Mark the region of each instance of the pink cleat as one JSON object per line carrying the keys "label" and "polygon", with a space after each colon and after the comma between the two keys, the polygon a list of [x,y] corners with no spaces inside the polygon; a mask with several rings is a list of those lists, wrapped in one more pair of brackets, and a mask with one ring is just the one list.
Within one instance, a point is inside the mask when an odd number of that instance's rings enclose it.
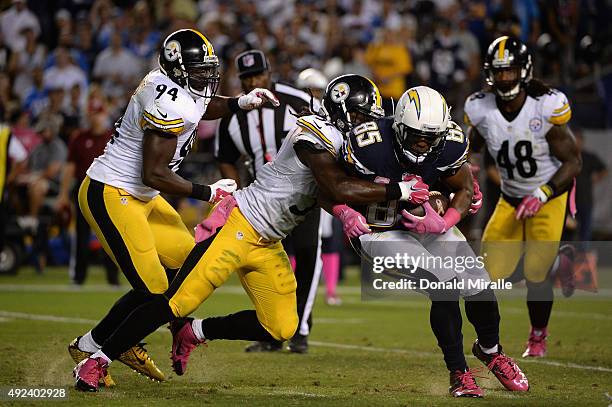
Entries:
{"label": "pink cleat", "polygon": [[537,329],[532,327],[528,341],[526,349],[522,355],[522,357],[544,357],[546,353],[546,348],[547,328]]}
{"label": "pink cleat", "polygon": [[81,361],[73,370],[73,375],[76,379],[75,388],[81,391],[95,392],[98,391],[99,382],[104,379],[107,373],[108,363],[103,358],[97,357],[99,358],[87,358]]}
{"label": "pink cleat", "polygon": [[170,323],[169,328],[173,337],[172,351],[171,353],[172,367],[177,375],[183,375],[186,370],[186,366],[191,352],[199,345],[206,342],[203,340],[199,340],[196,336],[192,328],[192,324],[193,318],[183,318],[175,320]]}
{"label": "pink cleat", "polygon": [[473,355],[484,363],[487,367],[496,377],[505,388],[511,391],[529,391],[529,383],[526,376],[512,359],[503,353],[501,345],[498,345],[498,353],[488,354],[483,352],[477,341],[473,345],[472,351]]}
{"label": "pink cleat", "polygon": [[470,369],[465,370],[467,371],[462,371],[458,370],[450,373],[450,382],[449,393],[454,397],[465,397],[482,398],[484,394],[483,390],[478,386]]}

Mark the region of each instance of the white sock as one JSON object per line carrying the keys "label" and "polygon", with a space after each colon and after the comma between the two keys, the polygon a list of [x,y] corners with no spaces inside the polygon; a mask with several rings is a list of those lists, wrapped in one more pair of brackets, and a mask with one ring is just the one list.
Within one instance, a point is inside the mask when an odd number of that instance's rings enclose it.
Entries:
{"label": "white sock", "polygon": [[192,322],[192,328],[195,335],[197,339],[201,341],[205,340],[205,337],[203,333],[202,326],[202,320],[194,319]]}
{"label": "white sock", "polygon": [[99,345],[94,341],[90,331],[86,333],[86,334],[82,336],[78,342],[78,347],[80,351],[92,353],[96,352],[101,349],[101,346]]}
{"label": "white sock", "polygon": [[480,347],[482,351],[486,354],[490,354],[497,353],[498,351],[498,347],[497,343],[494,347],[490,348],[485,348],[479,344]]}
{"label": "white sock", "polygon": [[543,330],[540,330],[534,329],[533,332],[534,335],[538,337],[543,335]]}
{"label": "white sock", "polygon": [[112,360],[101,351],[103,350],[99,350],[93,354],[90,358],[94,358],[93,359],[97,358],[101,358],[106,361],[108,365],[110,365],[112,361]]}

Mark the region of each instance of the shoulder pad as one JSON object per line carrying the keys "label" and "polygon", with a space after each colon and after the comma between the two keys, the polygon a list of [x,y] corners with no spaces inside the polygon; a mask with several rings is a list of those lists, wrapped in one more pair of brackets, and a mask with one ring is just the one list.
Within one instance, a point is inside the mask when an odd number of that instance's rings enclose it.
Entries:
{"label": "shoulder pad", "polygon": [[314,115],[305,116],[299,117],[295,124],[301,128],[301,133],[297,136],[295,141],[304,140],[322,146],[333,155],[336,156],[342,145],[343,137],[339,131],[329,123],[322,119]]}
{"label": "shoulder pad", "polygon": [[441,171],[445,171],[457,169],[467,161],[467,159],[469,148],[469,141],[463,132],[460,126],[451,121],[443,150],[435,165]]}
{"label": "shoulder pad", "polygon": [[493,107],[494,105],[494,95],[490,92],[484,92],[480,91],[474,93],[467,97],[464,107],[464,122],[470,126],[476,126],[485,118],[488,113],[487,111],[493,100]]}
{"label": "shoulder pad", "polygon": [[571,118],[571,109],[566,95],[562,92],[552,88],[549,93],[543,95],[541,99],[543,104],[543,114],[546,120],[555,125],[562,125],[567,123]]}
{"label": "shoulder pad", "polygon": [[200,119],[195,102],[185,90],[170,80],[162,74],[157,75],[152,74],[140,93],[141,102],[143,106],[143,114],[141,123],[143,128],[151,128],[161,132],[172,134],[179,134],[184,131],[186,123],[197,123]]}

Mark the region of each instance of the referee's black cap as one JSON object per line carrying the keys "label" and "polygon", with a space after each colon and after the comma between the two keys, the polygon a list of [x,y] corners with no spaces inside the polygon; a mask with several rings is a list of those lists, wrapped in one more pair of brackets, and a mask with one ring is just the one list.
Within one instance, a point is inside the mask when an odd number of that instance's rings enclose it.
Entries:
{"label": "referee's black cap", "polygon": [[249,76],[261,73],[270,69],[268,61],[264,53],[260,50],[252,49],[254,50],[248,50],[241,53],[236,57],[235,62],[238,72],[238,76],[242,79]]}

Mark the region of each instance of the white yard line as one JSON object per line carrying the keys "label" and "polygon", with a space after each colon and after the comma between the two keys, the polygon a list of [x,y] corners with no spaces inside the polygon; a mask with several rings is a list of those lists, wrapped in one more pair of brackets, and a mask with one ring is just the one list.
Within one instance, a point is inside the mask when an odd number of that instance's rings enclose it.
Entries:
{"label": "white yard line", "polygon": [[[406,349],[376,347],[317,341],[309,341],[310,345],[314,346],[341,349],[375,352],[400,353],[426,357],[439,356],[437,353],[417,351]],[[90,325],[98,322],[90,319],[65,317],[51,315],[33,314],[0,310],[0,318],[11,319],[22,319],[66,323],[85,324]],[[612,368],[600,366],[583,365],[570,362],[560,362],[551,360],[535,359],[521,359],[520,363],[529,363],[576,369],[581,370],[599,371],[601,372],[612,373]],[[157,330],[159,332],[169,332],[162,327]]]}
{"label": "white yard line", "polygon": [[289,390],[274,390],[269,392],[266,394],[273,395],[278,395],[299,396],[317,398],[322,398],[327,397],[326,395],[322,394],[308,393],[299,391]]}
{"label": "white yard line", "polygon": [[[100,292],[113,292],[122,293],[127,291],[128,287],[114,288],[107,285],[88,285],[81,287],[77,287],[70,285],[47,285],[41,284],[37,285],[25,284],[0,284],[0,292],[28,292],[61,293]],[[424,297],[415,295],[415,300],[371,300],[363,301],[359,298],[343,298],[343,303],[348,304],[366,304],[370,306],[380,307],[391,306],[400,308],[423,309],[428,308],[429,304]],[[612,321],[612,315],[600,313],[553,310],[554,317],[562,317],[591,320]],[[215,294],[244,295],[244,290],[239,286],[225,286],[218,289]],[[502,313],[506,312],[513,314],[526,314],[526,309],[522,307],[514,307],[502,304]],[[361,292],[358,287],[343,287],[349,297],[353,297]],[[352,321],[343,323],[360,323]],[[594,297],[595,301],[600,298]],[[339,323],[344,320],[338,319]]]}
{"label": "white yard line", "polygon": [[[439,354],[430,352],[415,351],[407,349],[383,348],[377,347],[354,345],[325,342],[313,341],[309,341],[310,345],[333,348],[342,349],[358,350],[376,352],[389,352],[407,354],[419,356],[435,356]],[[568,362],[560,362],[542,359],[520,359],[519,363],[528,363],[548,365],[552,366],[570,368],[581,370],[591,370],[612,373],[612,368],[597,366],[584,365]],[[469,355],[468,357],[476,359],[474,356]]]}

